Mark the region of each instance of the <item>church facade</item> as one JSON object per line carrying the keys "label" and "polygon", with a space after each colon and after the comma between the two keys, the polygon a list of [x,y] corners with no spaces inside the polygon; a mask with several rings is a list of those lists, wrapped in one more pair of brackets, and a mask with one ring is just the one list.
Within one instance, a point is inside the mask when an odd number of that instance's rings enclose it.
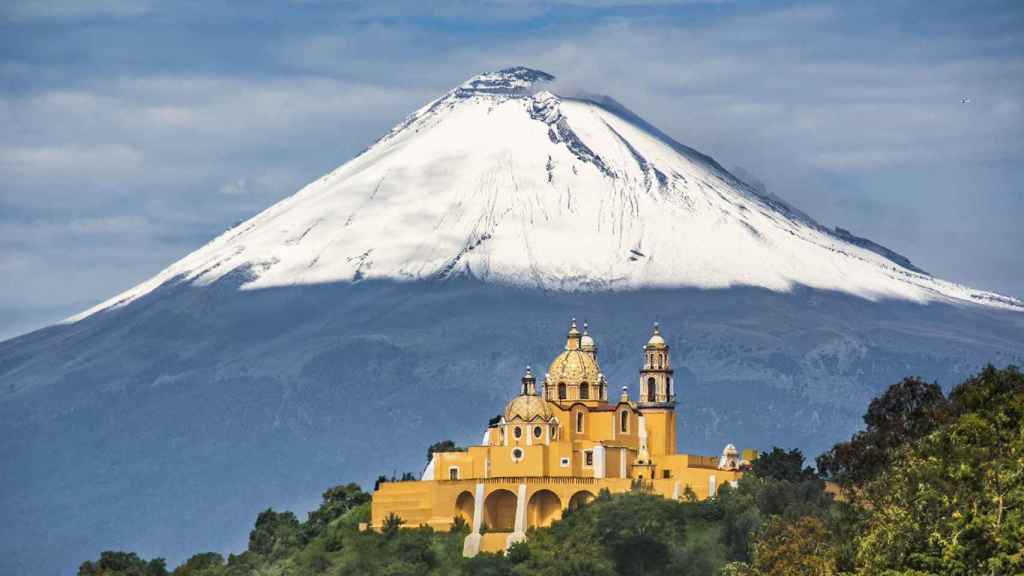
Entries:
{"label": "church facade", "polygon": [[720,456],[701,456],[676,453],[676,385],[668,347],[657,324],[643,350],[638,398],[629,398],[627,386],[613,392],[599,367],[597,345],[585,324],[582,333],[573,320],[564,350],[553,360],[540,383],[528,366],[516,395],[507,405],[503,413],[489,422],[481,444],[462,451],[434,453],[420,481],[382,483],[372,496],[372,528],[379,529],[390,514],[398,515],[406,525],[428,525],[437,530],[448,530],[459,517],[472,529],[464,544],[464,554],[471,556],[481,551],[499,551],[524,538],[527,528],[547,526],[559,518],[565,509],[575,508],[596,497],[600,491],[623,492],[642,482],[644,488],[665,497],[680,499],[690,491],[700,499],[715,495],[720,485],[737,481],[744,463],[757,456],[752,450],[741,455],[729,444]]}

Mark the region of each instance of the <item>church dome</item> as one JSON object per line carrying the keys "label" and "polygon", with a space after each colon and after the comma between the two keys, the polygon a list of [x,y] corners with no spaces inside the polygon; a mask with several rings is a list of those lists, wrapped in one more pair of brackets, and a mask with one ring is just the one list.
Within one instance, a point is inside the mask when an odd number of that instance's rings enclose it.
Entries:
{"label": "church dome", "polygon": [[[584,349],[580,333],[577,329],[574,319],[570,329],[565,350],[554,359],[549,368],[547,374],[551,384],[564,383],[571,386],[586,382],[592,385],[599,382],[600,369],[593,354]],[[590,345],[593,346],[593,340],[588,335],[584,337],[590,339]]]}
{"label": "church dome", "polygon": [[583,350],[577,349],[575,350],[567,350],[558,355],[549,367],[548,375],[552,383],[564,383],[568,385],[577,385],[584,382],[592,384],[597,383],[600,370],[594,358]]}
{"label": "church dome", "polygon": [[506,421],[510,421],[517,417],[522,420],[528,422],[538,418],[541,420],[546,421],[552,417],[552,413],[547,401],[536,395],[521,395],[512,399],[506,407],[504,416]]}

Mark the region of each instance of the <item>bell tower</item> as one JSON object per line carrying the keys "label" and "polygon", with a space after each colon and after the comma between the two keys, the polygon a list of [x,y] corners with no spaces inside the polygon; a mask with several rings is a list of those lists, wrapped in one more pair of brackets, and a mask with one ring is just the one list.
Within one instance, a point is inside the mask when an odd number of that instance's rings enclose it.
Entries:
{"label": "bell tower", "polygon": [[640,404],[674,404],[675,400],[673,385],[673,371],[670,363],[669,348],[661,335],[659,324],[655,323],[652,335],[644,347],[644,358],[643,367],[640,371]]}

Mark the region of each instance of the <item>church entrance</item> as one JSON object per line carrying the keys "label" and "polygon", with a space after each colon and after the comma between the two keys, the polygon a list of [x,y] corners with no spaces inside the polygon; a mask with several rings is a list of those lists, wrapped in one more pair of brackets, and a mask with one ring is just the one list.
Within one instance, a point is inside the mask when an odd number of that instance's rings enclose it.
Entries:
{"label": "church entrance", "polygon": [[529,527],[546,527],[550,525],[561,517],[562,507],[561,501],[557,495],[549,490],[540,490],[530,498],[527,513]]}
{"label": "church entrance", "polygon": [[516,495],[507,490],[499,489],[487,496],[485,500],[484,515],[484,523],[488,532],[512,532],[514,528],[517,499]]}

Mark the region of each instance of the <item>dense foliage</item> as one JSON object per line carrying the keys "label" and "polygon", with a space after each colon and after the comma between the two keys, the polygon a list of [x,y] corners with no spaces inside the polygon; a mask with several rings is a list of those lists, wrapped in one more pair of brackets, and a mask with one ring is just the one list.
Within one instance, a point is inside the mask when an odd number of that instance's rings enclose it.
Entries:
{"label": "dense foliage", "polygon": [[[1000,371],[990,367],[944,395],[939,386],[908,378],[894,385],[871,403],[865,416],[866,429],[817,458],[820,475],[806,465],[801,451],[776,448],[764,453],[735,487],[723,486],[716,498],[698,502],[690,490],[681,503],[648,494],[639,483],[630,493],[613,495],[604,492],[589,505],[568,513],[549,528],[530,530],[527,540],[502,555],[482,554],[469,560],[460,556],[467,527],[459,522],[451,533],[437,533],[426,527],[405,526],[398,516],[388,518],[381,532],[364,532],[357,526],[369,518],[370,496],[353,484],[332,488],[323,494],[323,503],[302,523],[290,512],[263,511],[257,518],[246,552],[226,558],[216,553],[197,554],[171,572],[172,576],[439,575],[523,576],[604,575],[693,575],[758,576],[859,574],[867,576],[972,575],[1007,575],[1024,573],[1024,375],[1012,367]],[[79,567],[79,576],[167,576],[163,559],[146,561],[131,553],[109,551]],[[438,443],[431,451],[456,449],[454,444]]]}
{"label": "dense foliage", "polygon": [[745,547],[748,553],[747,562],[728,567],[732,574],[861,574],[866,576],[973,575],[1007,575],[1024,573],[1024,375],[1013,366],[1000,371],[990,366],[944,395],[940,387],[911,378],[894,385],[871,403],[865,418],[866,429],[817,458],[822,476],[834,480],[843,492],[843,502],[772,496],[776,504],[786,504],[784,512],[765,523],[761,516],[767,510],[757,496],[770,489],[770,479],[754,475],[744,478],[735,494],[723,494],[721,500],[753,498],[733,506],[738,511],[726,534],[752,537],[751,542],[740,542],[735,556]]}

